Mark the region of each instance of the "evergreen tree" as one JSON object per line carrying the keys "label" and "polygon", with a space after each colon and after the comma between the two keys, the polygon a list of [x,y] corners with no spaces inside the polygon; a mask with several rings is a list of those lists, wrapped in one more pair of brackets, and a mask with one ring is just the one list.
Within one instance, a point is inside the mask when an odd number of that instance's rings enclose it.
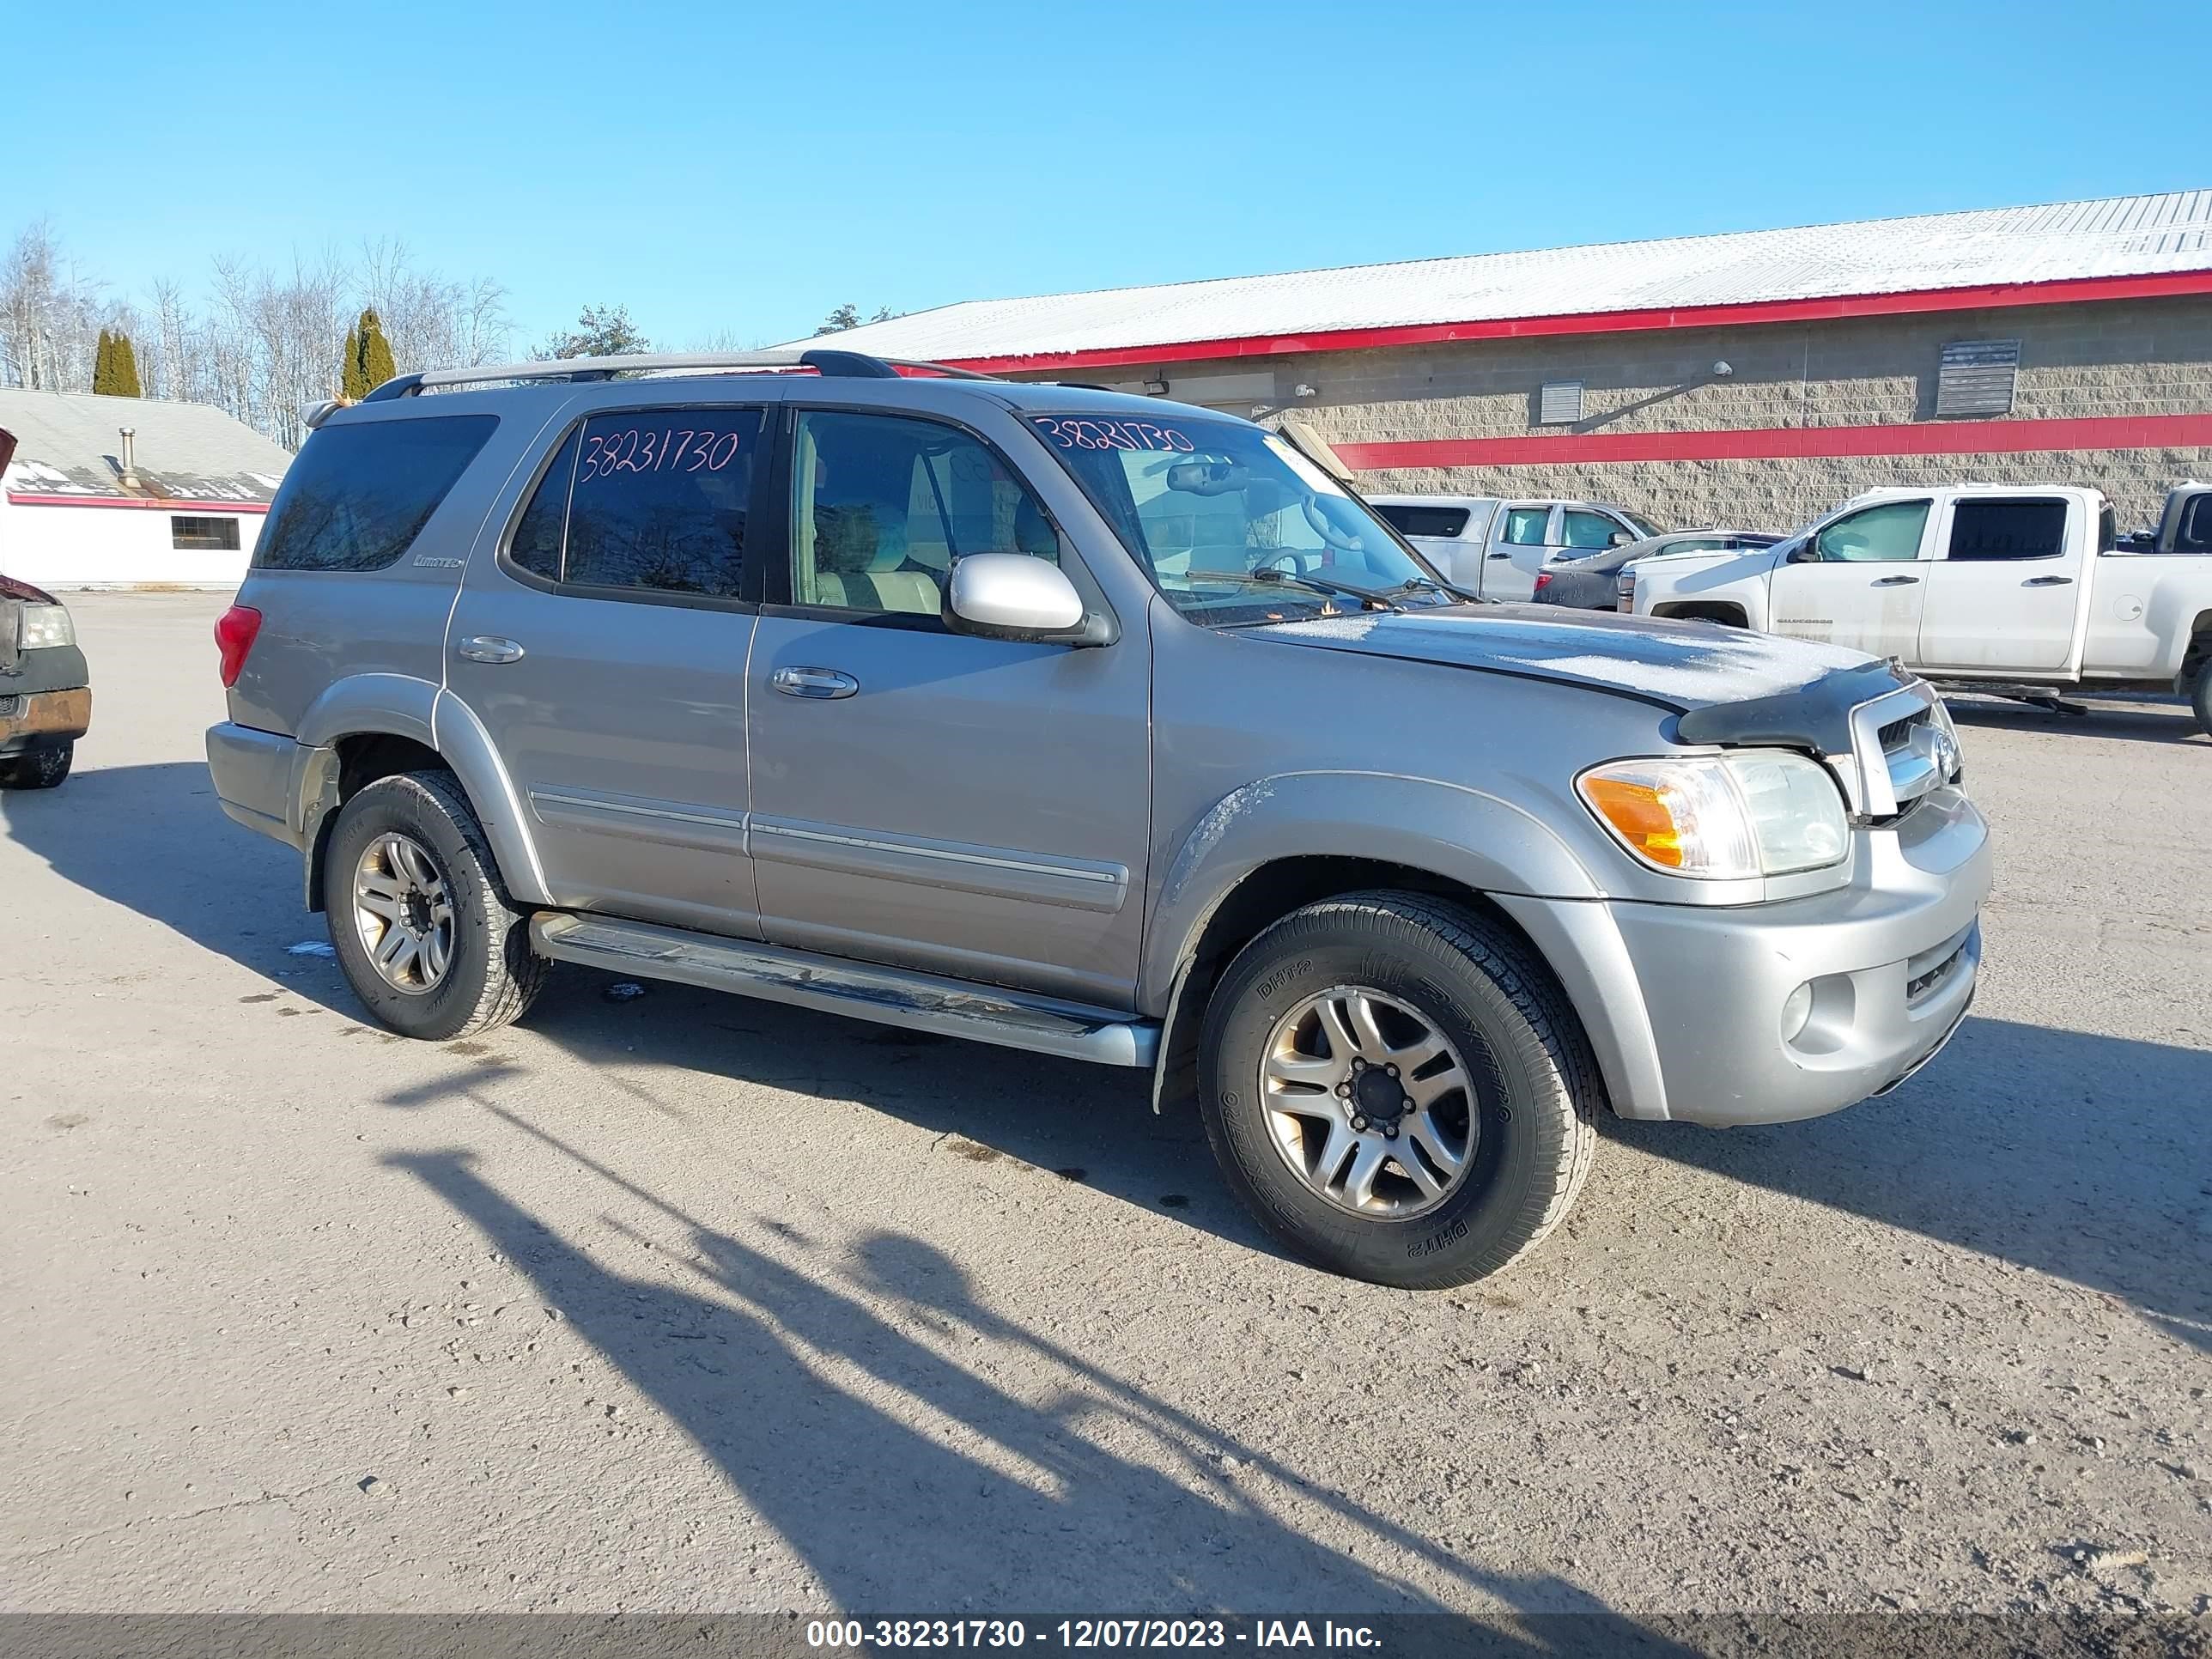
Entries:
{"label": "evergreen tree", "polygon": [[365,384],[362,362],[362,329],[358,323],[347,332],[342,350],[340,387],[340,396],[349,403],[359,402],[370,388]]}
{"label": "evergreen tree", "polygon": [[97,395],[106,395],[112,393],[113,375],[113,343],[110,331],[103,327],[98,336],[92,378],[92,392]]}
{"label": "evergreen tree", "polygon": [[112,395],[136,398],[143,397],[143,388],[135,358],[135,347],[128,335],[118,332],[111,342],[111,392]]}
{"label": "evergreen tree", "polygon": [[533,354],[542,359],[563,359],[641,354],[651,350],[648,340],[640,332],[623,306],[586,306],[580,310],[578,328],[550,335],[544,347]]}
{"label": "evergreen tree", "polygon": [[395,377],[398,372],[392,351],[381,327],[380,319],[373,307],[363,310],[359,323],[361,368],[366,391],[371,391]]}

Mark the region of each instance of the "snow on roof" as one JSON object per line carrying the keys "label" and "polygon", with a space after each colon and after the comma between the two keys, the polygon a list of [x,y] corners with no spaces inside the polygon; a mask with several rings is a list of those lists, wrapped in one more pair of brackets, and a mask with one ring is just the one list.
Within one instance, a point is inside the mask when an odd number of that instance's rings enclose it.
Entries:
{"label": "snow on roof", "polygon": [[1267,337],[2045,283],[2093,278],[2212,271],[2212,189],[1790,228],[1490,254],[954,304],[837,334],[838,348],[963,363]]}
{"label": "snow on roof", "polygon": [[[272,497],[292,457],[280,447],[211,404],[0,387],[0,428],[16,438],[15,453],[0,483],[9,494],[121,501],[153,500],[218,504],[266,504]],[[135,490],[123,486],[119,428],[134,428],[134,461],[140,484]]]}

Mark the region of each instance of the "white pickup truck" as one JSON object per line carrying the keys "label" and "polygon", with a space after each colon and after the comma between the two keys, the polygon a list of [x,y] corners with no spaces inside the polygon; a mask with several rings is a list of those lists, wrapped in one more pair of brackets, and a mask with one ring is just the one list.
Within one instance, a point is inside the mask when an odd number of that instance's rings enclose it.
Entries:
{"label": "white pickup truck", "polygon": [[1856,497],[1777,546],[1752,552],[1683,554],[1638,561],[1621,572],[1617,609],[1644,615],[1705,619],[1840,645],[1898,659],[1932,680],[2051,704],[2063,690],[2174,690],[2191,696],[2199,723],[2212,734],[2212,556],[2138,553],[2117,547],[2112,509],[2100,492],[2084,488],[1966,486],[1881,489]]}

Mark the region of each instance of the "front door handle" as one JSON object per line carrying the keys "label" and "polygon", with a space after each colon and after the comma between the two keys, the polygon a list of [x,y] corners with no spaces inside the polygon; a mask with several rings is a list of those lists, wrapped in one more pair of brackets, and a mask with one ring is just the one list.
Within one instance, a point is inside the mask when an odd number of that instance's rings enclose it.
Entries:
{"label": "front door handle", "polygon": [[1508,560],[1512,556],[1509,551],[1496,551],[1486,555],[1490,560]]}
{"label": "front door handle", "polygon": [[1893,575],[1875,580],[1869,585],[1874,587],[1883,587],[1917,584],[1920,579],[1916,576],[1905,575]]}
{"label": "front door handle", "polygon": [[839,671],[818,667],[789,666],[775,669],[769,681],[776,690],[790,696],[816,699],[835,699],[850,696],[859,690],[859,682],[852,676]]}
{"label": "front door handle", "polygon": [[521,659],[525,654],[524,647],[514,640],[496,636],[470,636],[459,641],[456,647],[459,654],[466,659],[484,664],[499,665],[510,664]]}
{"label": "front door handle", "polygon": [[2037,587],[2070,585],[2073,580],[2071,577],[2058,575],[2045,575],[2028,579],[2021,584],[2027,587]]}

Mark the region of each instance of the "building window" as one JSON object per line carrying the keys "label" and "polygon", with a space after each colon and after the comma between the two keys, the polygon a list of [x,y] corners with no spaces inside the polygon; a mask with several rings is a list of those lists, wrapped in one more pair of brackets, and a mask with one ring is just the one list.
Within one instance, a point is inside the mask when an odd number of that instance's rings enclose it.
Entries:
{"label": "building window", "polygon": [[1935,413],[1939,416],[2005,415],[2012,412],[2020,352],[2019,341],[1956,342],[1942,348]]}
{"label": "building window", "polygon": [[234,517],[172,516],[173,548],[178,550],[210,550],[237,551],[241,546],[239,520]]}
{"label": "building window", "polygon": [[1546,425],[1577,423],[1583,420],[1584,382],[1578,380],[1546,382],[1540,386],[1538,402],[1538,423]]}

